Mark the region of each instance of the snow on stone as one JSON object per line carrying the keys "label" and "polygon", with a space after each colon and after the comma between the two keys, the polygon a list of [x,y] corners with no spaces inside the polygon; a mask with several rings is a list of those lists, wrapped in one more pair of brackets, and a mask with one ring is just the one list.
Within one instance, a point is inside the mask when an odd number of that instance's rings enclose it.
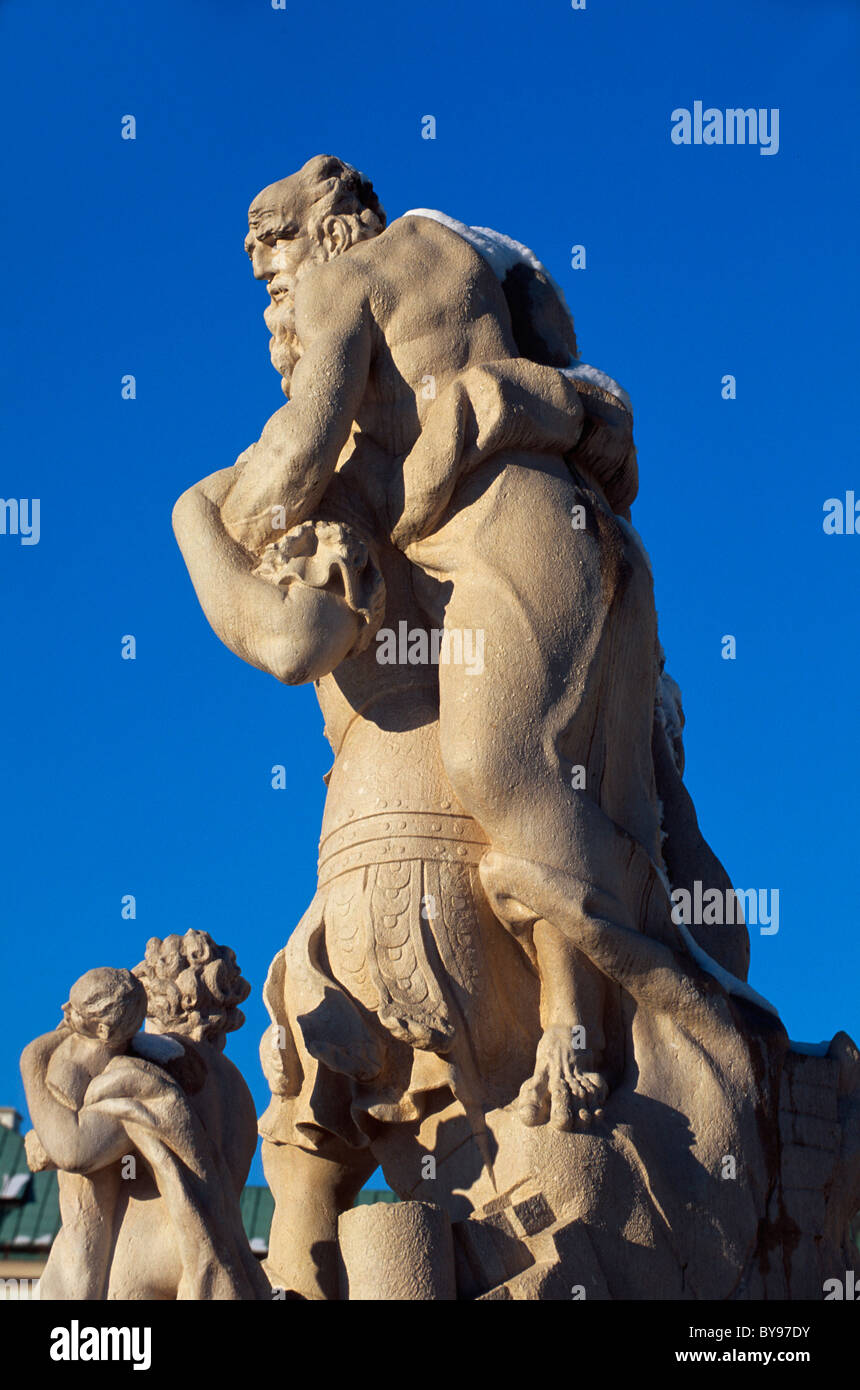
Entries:
{"label": "snow on stone", "polygon": [[176,1059],[184,1055],[184,1049],[180,1043],[174,1039],[153,1033],[138,1033],[132,1041],[132,1048],[135,1054],[143,1059],[159,1064],[163,1064]]}
{"label": "snow on stone", "polygon": [[[486,227],[469,226],[438,210],[419,208],[410,210],[403,216],[419,216],[431,219],[447,227],[469,243],[490,265],[501,283],[507,272],[520,262],[542,274],[552,286],[566,312],[572,317],[561,288],[531,249],[506,235]],[[632,415],[632,405],[628,393],[612,378],[601,370],[579,360],[572,359],[571,365],[562,371],[566,376],[595,384],[617,398]]]}

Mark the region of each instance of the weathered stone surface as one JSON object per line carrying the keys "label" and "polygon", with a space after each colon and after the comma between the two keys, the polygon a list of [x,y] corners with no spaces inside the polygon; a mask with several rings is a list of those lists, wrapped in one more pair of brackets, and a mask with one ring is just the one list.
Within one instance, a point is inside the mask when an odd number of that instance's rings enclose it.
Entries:
{"label": "weathered stone surface", "polygon": [[555,1222],[555,1215],[545,1197],[542,1193],[538,1193],[520,1202],[512,1202],[513,1211],[522,1229],[527,1236],[535,1236]]}
{"label": "weathered stone surface", "polygon": [[796,1226],[798,1230],[807,1232],[812,1239],[818,1236],[824,1231],[826,1217],[826,1200],[822,1188],[798,1187],[784,1184],[781,1189],[781,1208],[786,1218]]}
{"label": "weathered stone surface", "polygon": [[784,1110],[831,1122],[838,1121],[838,1098],[835,1088],[814,1086],[796,1082],[784,1088],[781,1097],[781,1105]]}
{"label": "weathered stone surface", "polygon": [[780,1128],[785,1142],[824,1149],[834,1153],[838,1151],[842,1140],[842,1129],[836,1121],[824,1120],[805,1114],[780,1111]]}
{"label": "weathered stone surface", "polygon": [[820,1191],[833,1173],[833,1155],[831,1151],[797,1144],[783,1144],[782,1149],[781,1175],[783,1184],[786,1189],[798,1188]]}
{"label": "weathered stone surface", "polygon": [[[307,1298],[338,1298],[338,1217],[341,1248],[365,1218],[341,1215],[378,1163],[399,1196],[428,1198],[454,1221],[460,1298],[724,1298],[795,1296],[811,1286],[847,1241],[848,1220],[860,1204],[860,1059],[850,1039],[837,1035],[827,1059],[794,1055],[775,1008],[747,987],[749,939],[736,917],[676,922],[671,894],[734,902],[730,878],[702,836],[685,782],[680,690],[664,671],[649,560],[629,517],[639,483],[628,395],[609,376],[579,360],[572,316],[534,254],[501,235],[422,208],[389,224],[369,180],[331,155],[262,190],[250,208],[246,250],[269,293],[270,353],[289,399],[231,468],[222,468],[180,498],[173,521],[201,605],[220,640],[249,663],[288,685],[314,680],[333,754],[318,860],[318,893],[276,958],[264,991],[273,1026],[261,1053],[273,1101],[261,1120],[264,1163],[276,1200],[268,1272],[277,1284]],[[392,1223],[404,1284],[429,1289]]]}
{"label": "weathered stone surface", "polygon": [[418,1301],[455,1299],[454,1251],[449,1216],[440,1208],[423,1202],[379,1203],[357,1206],[339,1217],[338,1232],[342,1267],[341,1296],[352,1301],[408,1300]]}
{"label": "weathered stone surface", "polygon": [[825,1089],[835,1089],[838,1085],[839,1065],[833,1058],[812,1056],[800,1053],[792,1053],[787,1066],[787,1070],[792,1087],[799,1085]]}
{"label": "weathered stone surface", "polygon": [[455,1223],[453,1230],[456,1255],[457,1282],[458,1296],[466,1298],[480,1297],[493,1288],[501,1285],[533,1263],[533,1256],[504,1212],[498,1212],[481,1217],[472,1217],[468,1221]]}
{"label": "weathered stone surface", "polygon": [[529,1268],[481,1296],[479,1301],[523,1301],[527,1300],[558,1301],[570,1300],[576,1291],[567,1288],[558,1265],[546,1262]]}

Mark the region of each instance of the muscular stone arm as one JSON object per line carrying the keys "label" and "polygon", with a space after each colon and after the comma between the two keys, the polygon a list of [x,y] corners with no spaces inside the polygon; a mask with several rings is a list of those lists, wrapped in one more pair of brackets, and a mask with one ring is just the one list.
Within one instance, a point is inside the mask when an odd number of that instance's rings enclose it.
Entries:
{"label": "muscular stone arm", "polygon": [[21,1058],[21,1070],[31,1118],[39,1140],[54,1166],[61,1171],[84,1174],[94,1172],[116,1161],[128,1151],[129,1141],[123,1128],[113,1117],[88,1110],[75,1111],[63,1105],[52,1096],[45,1082],[45,1075],[49,1058],[63,1037],[56,1032],[39,1037],[25,1048]]}
{"label": "muscular stone arm", "polygon": [[[227,532],[252,553],[310,515],[329,483],[365,391],[371,358],[371,316],[363,285],[347,265],[329,263],[309,271],[300,282],[296,296],[296,326],[303,353],[292,375],[290,401],[269,419],[258,441],[240,461],[237,477],[220,509]],[[286,516],[273,510],[283,506]]]}
{"label": "muscular stone arm", "polygon": [[249,664],[271,674],[284,683],[295,684],[313,680],[333,669],[354,645],[361,623],[342,598],[300,585],[281,589],[251,574],[256,559],[226,533],[218,507],[235,481],[235,469],[225,469],[201,481],[182,495],[174,509],[173,526],[201,607],[217,636],[231,651]]}

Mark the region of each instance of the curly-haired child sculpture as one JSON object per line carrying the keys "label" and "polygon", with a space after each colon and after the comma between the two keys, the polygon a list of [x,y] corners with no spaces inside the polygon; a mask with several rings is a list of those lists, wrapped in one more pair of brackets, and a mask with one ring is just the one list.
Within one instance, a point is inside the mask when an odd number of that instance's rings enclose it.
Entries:
{"label": "curly-haired child sculpture", "polygon": [[[145,959],[134,971],[105,968],[92,969],[73,985],[60,1027],[36,1039],[23,1052],[21,1066],[33,1127],[25,1142],[31,1169],[58,1168],[62,1224],[41,1279],[40,1296],[45,1299],[250,1299],[270,1296],[269,1284],[250,1249],[241,1222],[239,1199],[256,1145],[256,1116],[250,1093],[236,1068],[223,1055],[224,1035],[244,1022],[237,1005],[250,993],[231,949],[219,946],[203,931],[149,941]],[[151,1032],[137,1032],[146,1014]]]}

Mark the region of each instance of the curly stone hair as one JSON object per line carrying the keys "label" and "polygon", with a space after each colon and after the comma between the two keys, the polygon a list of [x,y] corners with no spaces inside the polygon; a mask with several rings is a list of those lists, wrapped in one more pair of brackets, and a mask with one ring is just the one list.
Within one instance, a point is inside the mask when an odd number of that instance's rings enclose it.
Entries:
{"label": "curly stone hair", "polygon": [[143,984],[147,997],[147,1018],[158,1033],[173,1032],[223,1049],[226,1033],[238,1029],[245,1020],[239,1005],[250,994],[250,984],[242,978],[233,949],[216,944],[208,933],[191,929],[182,936],[172,934],[163,939],[155,937],[148,942],[144,959],[132,972]]}
{"label": "curly stone hair", "polygon": [[362,237],[374,236],[386,227],[386,215],[369,179],[357,169],[334,155],[318,155],[307,161],[297,175],[307,187],[314,221],[330,214],[337,214],[355,219],[360,226]]}

